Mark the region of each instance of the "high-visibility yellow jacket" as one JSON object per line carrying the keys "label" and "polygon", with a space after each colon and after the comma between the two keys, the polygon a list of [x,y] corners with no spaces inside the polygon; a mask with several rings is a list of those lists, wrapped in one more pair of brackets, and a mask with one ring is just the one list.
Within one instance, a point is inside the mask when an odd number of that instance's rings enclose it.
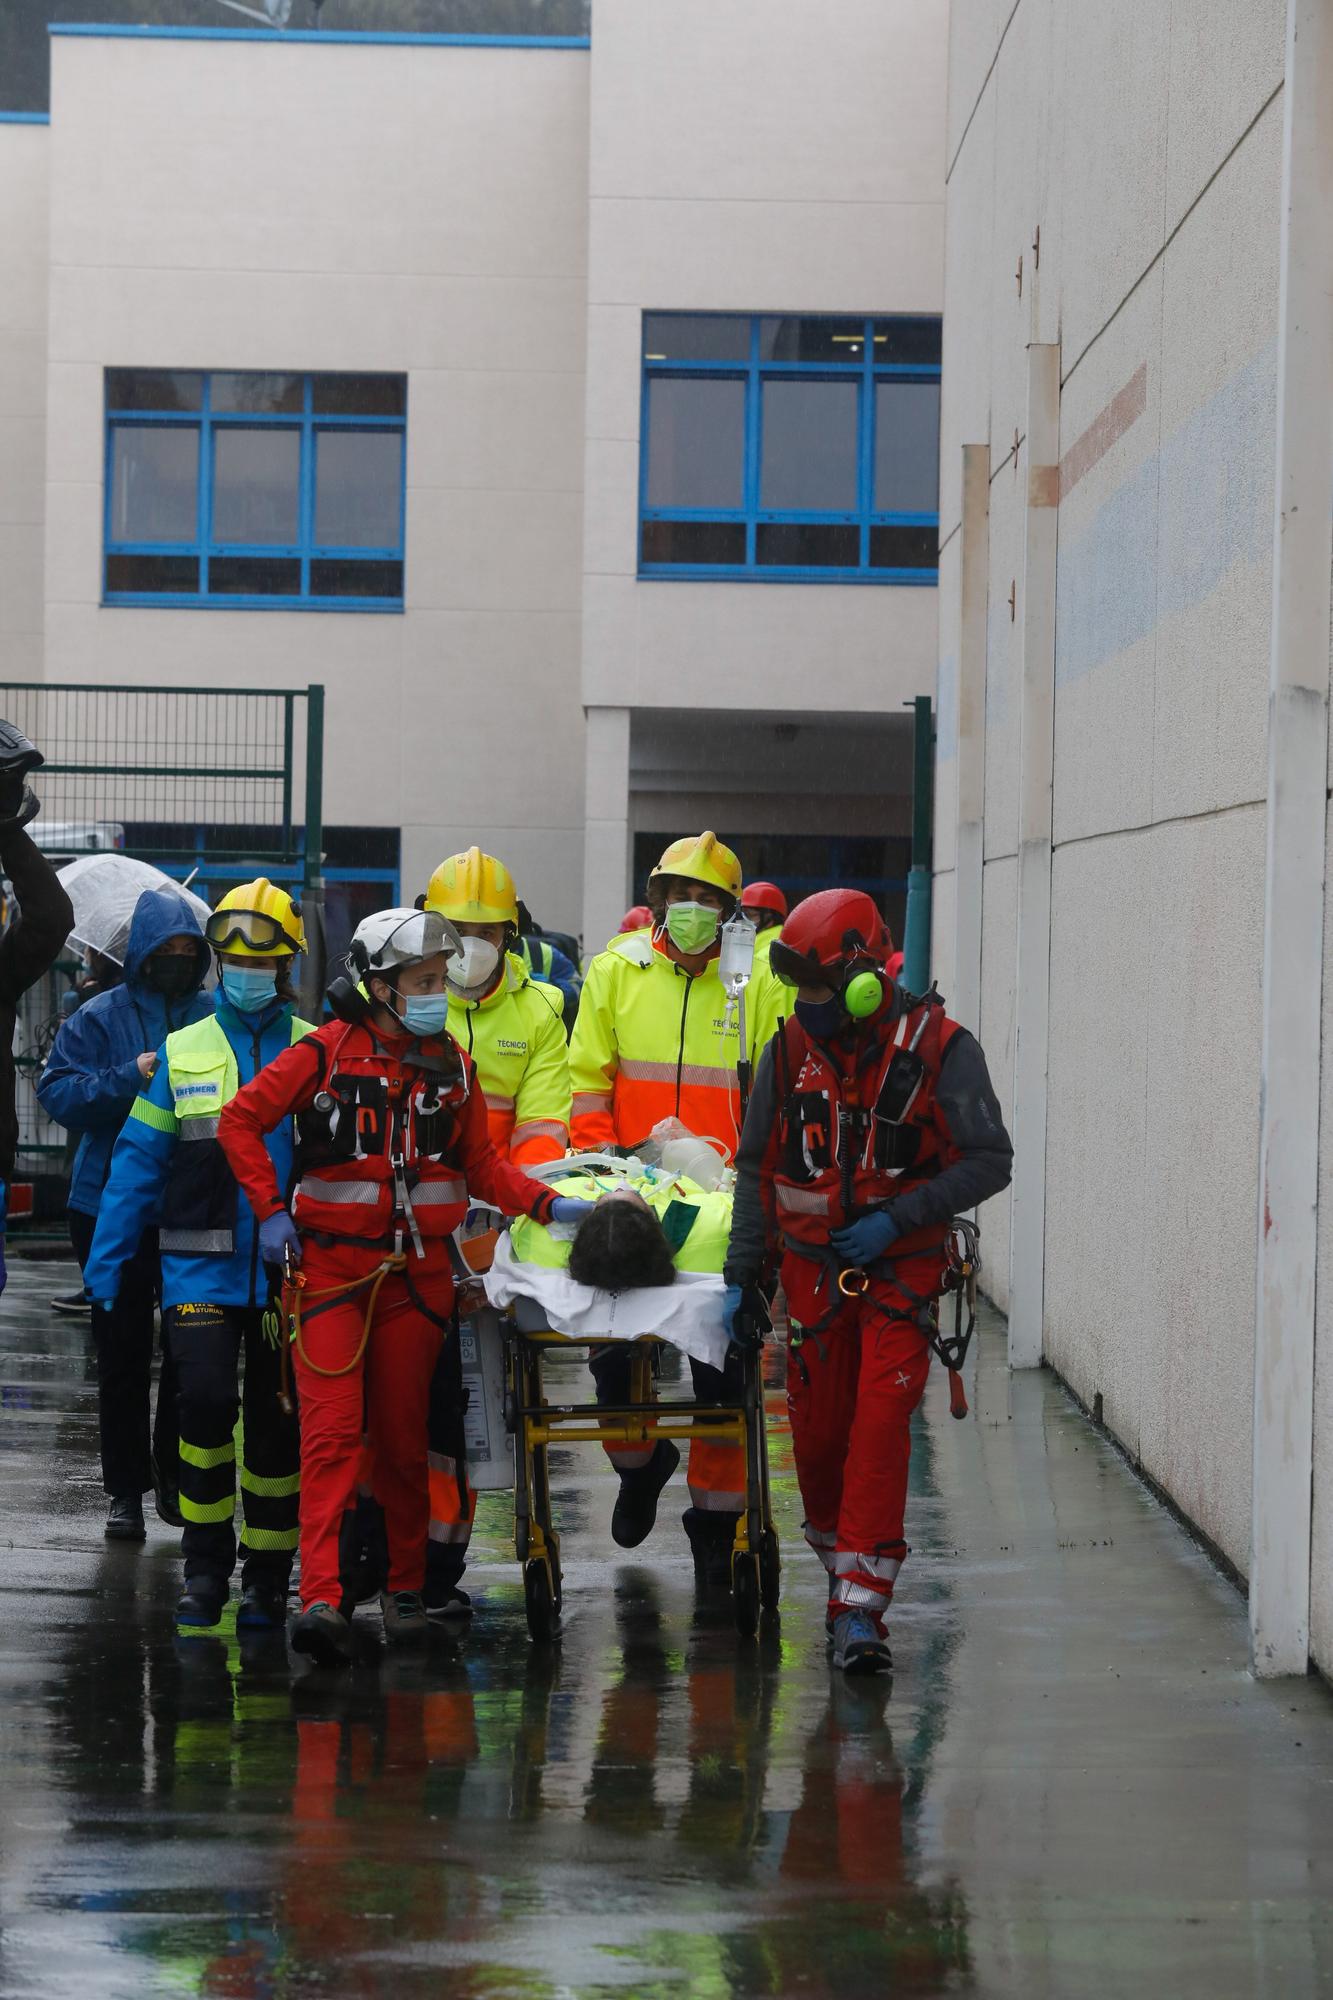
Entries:
{"label": "high-visibility yellow jacket", "polygon": [[[733,1197],[730,1190],[706,1190],[684,1175],[667,1175],[652,1170],[628,1183],[644,1198],[664,1228],[677,1269],[686,1272],[720,1274],[725,1263],[730,1233]],[[554,1236],[548,1228],[524,1216],[510,1223],[510,1240],[519,1262],[558,1269],[567,1268],[573,1240],[564,1234]],[[566,1176],[558,1182],[559,1195],[593,1202],[620,1184],[617,1179],[592,1174]]]}
{"label": "high-visibility yellow jacket", "polygon": [[[676,1116],[690,1132],[718,1141],[732,1157],[739,1140],[738,1030],[734,1021],[724,1029],[726,998],[714,959],[697,975],[689,975],[647,931],[619,937],[590,963],[570,1050],[573,1108],[570,1139],[577,1150],[636,1146],[662,1117]],[[745,996],[747,1050],[753,1068],[789,1004],[789,997],[768,966],[758,964]]]}
{"label": "high-visibility yellow jacket", "polygon": [[447,1031],[472,1056],[487,1107],[490,1136],[497,1149],[520,1167],[562,1158],[568,1147],[571,1094],[568,1054],[559,989],[533,980],[519,958],[510,953],[505,960],[504,975],[491,994],[476,1002],[450,995]]}
{"label": "high-visibility yellow jacket", "polygon": [[773,945],[781,935],[781,925],[772,925],[758,934],[755,944],[755,971],[757,975],[761,970],[766,973],[770,970],[770,958]]}

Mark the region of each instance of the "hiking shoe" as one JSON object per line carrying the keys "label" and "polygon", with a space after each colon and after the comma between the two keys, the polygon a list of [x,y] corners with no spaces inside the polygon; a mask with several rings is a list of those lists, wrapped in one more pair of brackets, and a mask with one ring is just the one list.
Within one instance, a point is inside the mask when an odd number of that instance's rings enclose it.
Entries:
{"label": "hiking shoe", "polygon": [[215,1627],[220,1621],[229,1593],[229,1581],[224,1578],[203,1574],[186,1579],[186,1588],[176,1604],[176,1624],[197,1627]]}
{"label": "hiking shoe", "polygon": [[455,1585],[439,1586],[433,1591],[428,1580],[425,1602],[425,1612],[428,1620],[446,1622],[460,1622],[469,1619],[474,1611],[469,1593]]}
{"label": "hiking shoe", "polygon": [[738,1516],[732,1513],[689,1508],[681,1518],[693,1554],[696,1584],[706,1590],[730,1591],[732,1557]]}
{"label": "hiking shoe", "polygon": [[294,1652],[310,1657],[317,1666],[336,1666],[346,1663],[351,1657],[352,1644],[351,1629],[346,1619],[329,1603],[321,1600],[313,1603],[300,1613],[292,1628],[291,1643]]}
{"label": "hiking shoe", "polygon": [[286,1589],[251,1583],[244,1587],[238,1608],[236,1622],[237,1630],[272,1630],[285,1628],[287,1610],[287,1594]]}
{"label": "hiking shoe", "polygon": [[835,1618],[833,1630],[833,1665],[849,1675],[871,1675],[892,1672],[892,1657],[888,1642],[875,1621],[864,1612],[844,1611]]}
{"label": "hiking shoe", "polygon": [[61,1315],[90,1317],[92,1303],[83,1291],[51,1298],[48,1305]]}
{"label": "hiking shoe", "polygon": [[142,1543],[147,1539],[141,1497],[135,1494],[112,1497],[103,1535],[109,1540]]}
{"label": "hiking shoe", "polygon": [[659,1496],[680,1463],[680,1455],[675,1443],[659,1439],[650,1458],[643,1466],[622,1472],[620,1476],[620,1489],[612,1516],[611,1533],[616,1545],[625,1548],[636,1548],[646,1539],[655,1524]]}
{"label": "hiking shoe", "polygon": [[428,1620],[421,1594],[412,1590],[382,1593],[380,1600],[383,1615],[386,1640],[393,1645],[408,1645],[422,1642],[428,1630]]}

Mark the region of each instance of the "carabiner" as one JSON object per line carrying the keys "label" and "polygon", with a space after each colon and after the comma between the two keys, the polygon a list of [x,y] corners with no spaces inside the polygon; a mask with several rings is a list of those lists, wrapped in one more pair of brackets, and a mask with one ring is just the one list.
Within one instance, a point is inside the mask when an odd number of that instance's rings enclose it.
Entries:
{"label": "carabiner", "polygon": [[838,1273],[838,1289],[843,1296],[849,1298],[864,1296],[869,1290],[871,1281],[868,1273],[863,1269],[856,1267],[850,1267]]}

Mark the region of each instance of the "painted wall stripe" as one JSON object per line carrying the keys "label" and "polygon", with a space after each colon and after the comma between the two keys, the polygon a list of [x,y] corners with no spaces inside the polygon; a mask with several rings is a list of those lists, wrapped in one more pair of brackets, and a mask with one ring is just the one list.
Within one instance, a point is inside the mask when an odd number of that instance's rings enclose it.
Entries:
{"label": "painted wall stripe", "polygon": [[1064,498],[1147,409],[1147,365],[1145,360],[1126,384],[1073,443],[1061,461],[1059,469],[1059,494]]}

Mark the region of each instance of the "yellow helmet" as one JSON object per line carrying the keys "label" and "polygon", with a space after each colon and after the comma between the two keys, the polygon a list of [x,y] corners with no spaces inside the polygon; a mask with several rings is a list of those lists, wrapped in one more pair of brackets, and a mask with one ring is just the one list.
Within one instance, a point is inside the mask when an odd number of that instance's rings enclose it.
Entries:
{"label": "yellow helmet", "polygon": [[669,845],[649,877],[650,883],[660,877],[674,876],[708,884],[739,900],[743,886],[742,872],[736,855],[709,830],[698,836],[686,836]]}
{"label": "yellow helmet", "polygon": [[261,877],[225,892],[205,924],[205,937],[215,949],[240,956],[259,957],[290,956],[308,949],[299,904],[282,888]]}
{"label": "yellow helmet", "polygon": [[517,893],[512,877],[503,862],[475,847],[444,860],[431,876],[424,906],[448,918],[455,923],[512,925],[516,930],[519,922]]}

